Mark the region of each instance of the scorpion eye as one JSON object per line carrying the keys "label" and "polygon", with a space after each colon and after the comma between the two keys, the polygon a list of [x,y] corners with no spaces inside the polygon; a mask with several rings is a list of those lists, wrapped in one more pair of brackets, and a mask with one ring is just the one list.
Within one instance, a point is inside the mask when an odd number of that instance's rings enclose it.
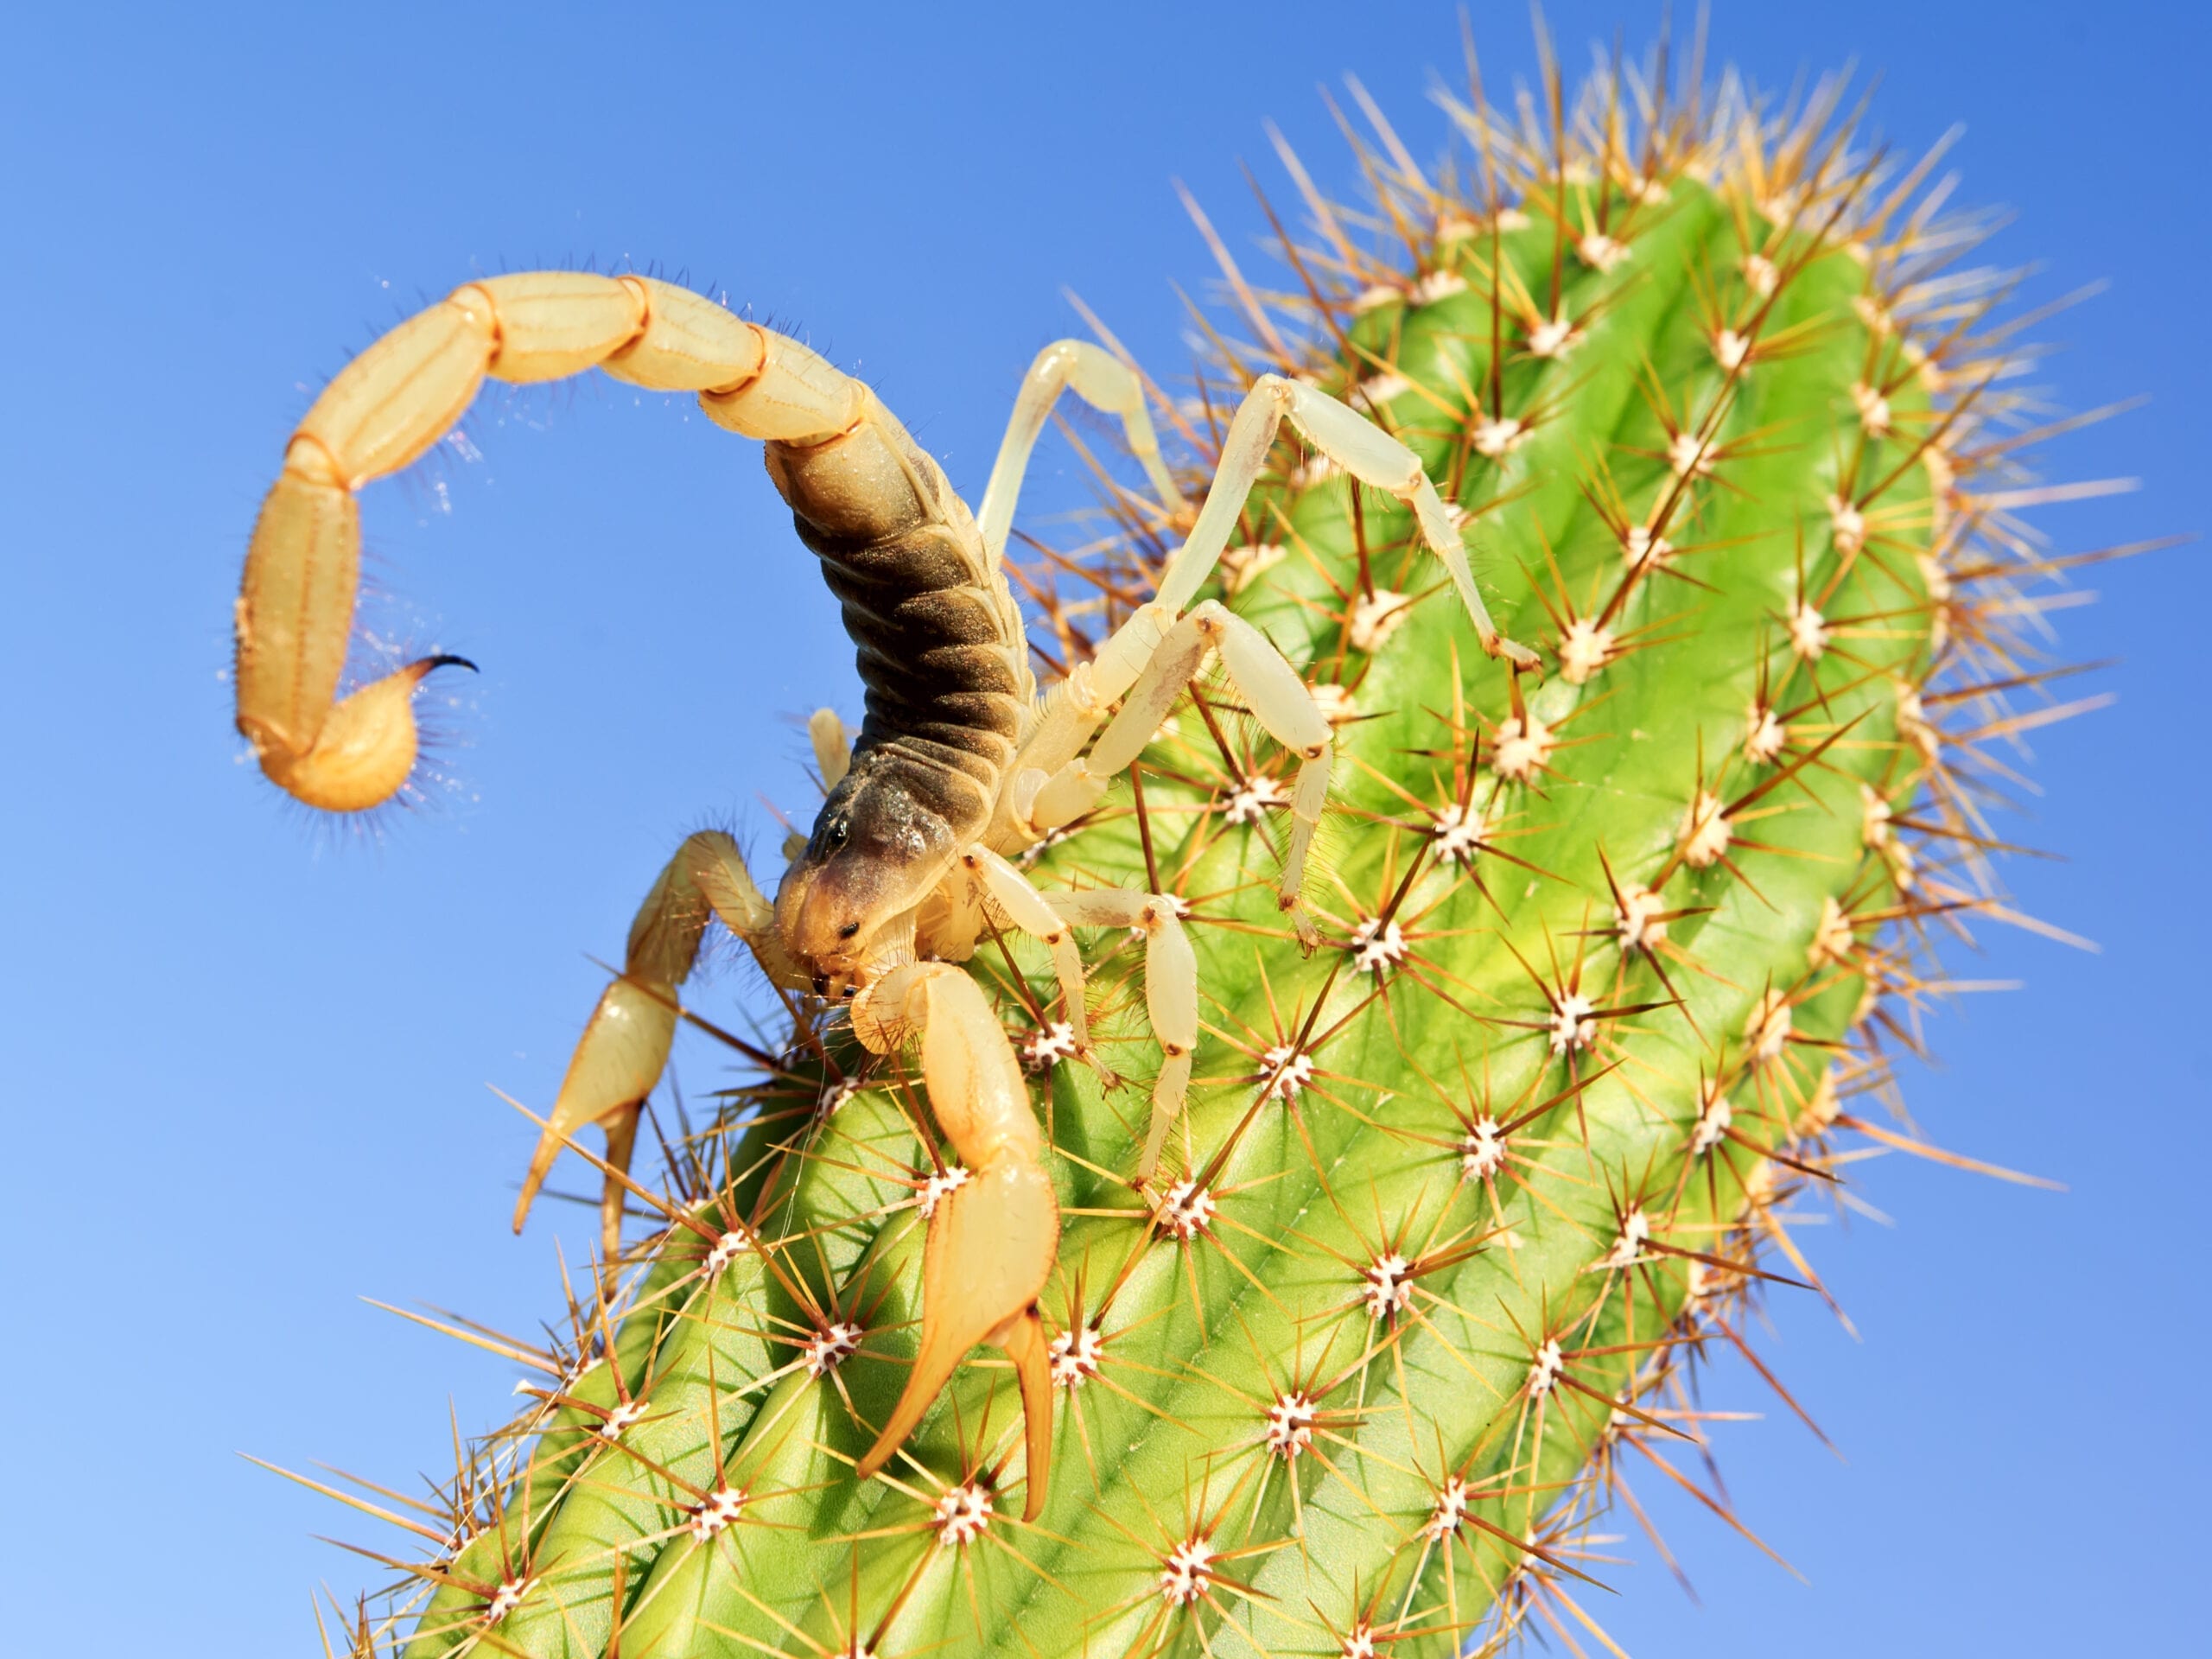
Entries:
{"label": "scorpion eye", "polygon": [[860,930],[860,924],[855,921],[846,925],[840,929],[838,937],[842,939],[849,939],[854,938]]}

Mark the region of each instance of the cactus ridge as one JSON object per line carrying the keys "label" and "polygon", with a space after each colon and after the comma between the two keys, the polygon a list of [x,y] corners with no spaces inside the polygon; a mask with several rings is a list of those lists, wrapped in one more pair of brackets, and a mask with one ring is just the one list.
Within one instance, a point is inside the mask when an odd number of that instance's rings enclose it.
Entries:
{"label": "cactus ridge", "polygon": [[[1039,851],[1052,885],[1145,887],[1185,901],[1206,1013],[1190,1110],[1149,1190],[1129,1179],[1149,1109],[1137,946],[1089,936],[1094,1017],[1121,1086],[1059,1060],[1046,961],[1011,939],[972,963],[1034,1067],[1066,1227],[1046,1308],[1059,1400],[1051,1504],[1025,1527],[1020,1406],[1003,1366],[971,1362],[881,1478],[852,1480],[914,1347],[922,1222],[950,1182],[911,1065],[868,1058],[837,1024],[801,1018],[777,1052],[721,1034],[760,1077],[670,1139],[650,1236],[569,1300],[569,1338],[544,1349],[448,1325],[539,1374],[518,1418],[469,1447],[435,1503],[402,1511],[381,1488],[347,1500],[414,1535],[387,1599],[333,1610],[325,1644],[365,1655],[1440,1654],[1497,1648],[1522,1631],[1609,1646],[1589,1604],[1591,1524],[1638,1478],[1681,1484],[1744,1529],[1697,1471],[1711,1435],[1692,1380],[1707,1357],[1736,1351],[1779,1394],[1745,1325],[1770,1284],[1823,1289],[1796,1235],[1869,1148],[1968,1163],[1873,1117],[1943,980],[1932,948],[1978,918],[2016,922],[1989,870],[1987,815],[2011,773],[1990,750],[2084,706],[2050,696],[2035,589],[2066,568],[2018,523],[2025,397],[1999,390],[2031,358],[2004,314],[2016,279],[1961,267],[1987,221],[1946,213],[1930,157],[1900,168],[1864,139],[1838,79],[1782,110],[1658,55],[1641,67],[1604,62],[1570,103],[1554,67],[1510,110],[1447,97],[1467,164],[1426,173],[1363,93],[1365,207],[1331,203],[1284,148],[1306,228],[1279,231],[1285,288],[1255,287],[1198,214],[1223,270],[1224,315],[1193,311],[1212,361],[1191,397],[1157,395],[1202,489],[1228,409],[1259,372],[1299,375],[1358,405],[1412,444],[1459,513],[1500,627],[1547,654],[1541,685],[1479,657],[1400,509],[1282,445],[1217,586],[1323,688],[1338,728],[1338,785],[1306,893],[1328,942],[1305,956],[1274,906],[1287,761],[1218,685],[1196,694],[1099,811]],[[1021,571],[1046,668],[1063,672],[1148,593],[1173,537],[1100,463],[1109,535]]]}

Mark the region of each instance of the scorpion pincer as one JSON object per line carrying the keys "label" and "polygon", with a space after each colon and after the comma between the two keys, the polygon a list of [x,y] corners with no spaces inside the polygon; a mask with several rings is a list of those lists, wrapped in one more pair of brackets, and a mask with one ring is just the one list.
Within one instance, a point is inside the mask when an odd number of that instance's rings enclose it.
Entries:
{"label": "scorpion pincer", "polygon": [[[1027,1427],[1028,1515],[1044,1504],[1052,1447],[1052,1389],[1039,1298],[1056,1261],[1059,1215],[1022,1072],[1000,1019],[962,963],[988,925],[1027,932],[1047,945],[1077,1054],[1093,1063],[1077,927],[1137,928],[1146,936],[1145,1005],[1163,1058],[1136,1179],[1149,1179],[1186,1093],[1198,1031],[1197,966],[1173,898],[1116,889],[1039,892],[1009,858],[1091,810],[1214,658],[1267,731],[1300,757],[1279,901],[1309,936],[1298,897],[1307,851],[1328,791],[1331,729],[1300,677],[1249,623],[1198,595],[1285,420],[1354,477],[1407,503],[1488,649],[1522,669],[1534,657],[1497,635],[1477,594],[1457,530],[1410,450],[1325,393],[1271,375],[1255,379],[1229,428],[1205,506],[1192,518],[1160,456],[1137,375],[1096,346],[1061,340],[1032,363],[976,514],[870,391],[797,342],[677,287],[645,277],[539,271],[473,282],[393,330],[338,373],[299,425],[255,528],[236,612],[238,721],[269,778],[307,804],[340,812],[373,807],[404,787],[416,757],[412,691],[445,658],[427,658],[338,697],[359,576],[358,488],[412,461],[454,426],[486,379],[549,380],[594,368],[649,390],[695,392],[710,420],[764,442],[768,471],[842,607],[866,690],[866,719],[849,753],[842,725],[824,710],[811,725],[829,798],[770,904],[728,835],[703,831],[683,842],[636,913],[624,960],[580,1039],[522,1188],[518,1230],[560,1149],[588,1123],[607,1133],[603,1245],[613,1255],[641,1107],[664,1069],[685,982],[711,918],[743,939],[776,983],[847,1006],[857,1039],[880,1054],[917,1041],[931,1113],[970,1177],[937,1203],[925,1233],[920,1345],[902,1394],[857,1470],[866,1478],[894,1455],[970,1348],[1003,1347],[1019,1375]],[[1040,702],[1001,558],[1029,453],[1062,390],[1120,419],[1169,524],[1190,526],[1149,601]]]}

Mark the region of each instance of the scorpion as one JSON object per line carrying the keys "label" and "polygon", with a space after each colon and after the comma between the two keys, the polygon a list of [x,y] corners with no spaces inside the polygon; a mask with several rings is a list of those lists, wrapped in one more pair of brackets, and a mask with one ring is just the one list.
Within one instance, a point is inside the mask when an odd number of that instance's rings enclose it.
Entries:
{"label": "scorpion", "polygon": [[[252,532],[235,615],[237,722],[268,779],[308,806],[342,814],[375,807],[403,789],[417,759],[413,693],[429,674],[466,659],[428,655],[340,696],[359,578],[358,488],[408,466],[454,427],[487,378],[528,384],[599,370],[641,389],[696,394],[708,419],[764,444],[767,471],[842,607],[865,690],[865,721],[849,747],[834,714],[811,724],[828,796],[770,900],[728,833],[702,831],[683,841],[636,912],[624,962],[584,1028],[530,1165],[513,1218],[518,1232],[556,1155],[588,1124],[605,1130],[602,1243],[613,1259],[641,1109],[661,1075],[705,928],[719,918],[776,984],[846,1009],[859,1042],[886,1055],[917,1041],[928,1108],[969,1176],[938,1201],[925,1225],[919,1346],[902,1393],[856,1473],[868,1479],[895,1453],[973,1347],[999,1346],[1016,1370],[1025,1422],[1029,1518],[1045,1503],[1052,1441],[1049,1351],[1038,1301],[1056,1261],[1060,1219],[1022,1069],[999,1016],[961,963],[988,925],[1032,936],[1048,948],[1077,1058],[1095,1066],[1076,929],[1113,926],[1142,932],[1144,1013],[1162,1057],[1136,1179],[1148,1180],[1186,1097],[1198,1028],[1197,962],[1172,897],[1112,888],[1039,892],[1014,859],[1094,809],[1214,659],[1266,732],[1299,757],[1278,900],[1309,946],[1317,937],[1299,901],[1307,853],[1329,792],[1332,728],[1299,673],[1254,626],[1198,592],[1220,558],[1283,422],[1350,475],[1411,507],[1423,543],[1441,561],[1486,651],[1522,670],[1536,659],[1497,633],[1476,589],[1457,525],[1411,449],[1316,387],[1268,373],[1254,380],[1229,424],[1204,505],[1192,513],[1162,457],[1136,372],[1099,346],[1065,340],[1042,349],[1026,373],[979,507],[973,514],[874,392],[802,344],[683,288],[643,276],[545,271],[472,281],[390,331],[336,374],[296,429]],[[1165,563],[1154,594],[1041,699],[1002,559],[1025,468],[1063,391],[1119,420],[1168,526],[1188,531]]]}

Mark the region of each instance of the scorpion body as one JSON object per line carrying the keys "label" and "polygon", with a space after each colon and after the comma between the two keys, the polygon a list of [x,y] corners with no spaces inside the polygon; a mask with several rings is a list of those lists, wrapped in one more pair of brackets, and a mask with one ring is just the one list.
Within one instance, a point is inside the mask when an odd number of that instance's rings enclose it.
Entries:
{"label": "scorpion body", "polygon": [[[887,414],[828,445],[766,447],[769,474],[792,508],[798,537],[817,556],[856,648],[856,668],[866,691],[866,715],[843,776],[834,783],[780,908],[787,936],[815,963],[842,961],[867,917],[901,913],[941,882],[954,857],[982,837],[1034,712],[1035,690],[1021,619],[998,562],[988,554],[969,513],[933,461]],[[825,996],[844,988],[817,972],[812,988]]]}
{"label": "scorpion body", "polygon": [[[639,1112],[666,1065],[683,984],[713,918],[744,940],[773,982],[846,1007],[859,1041],[883,1055],[917,1041],[931,1111],[970,1177],[935,1203],[925,1238],[920,1343],[906,1387],[857,1471],[869,1477],[895,1453],[963,1358],[979,1342],[1005,1348],[1020,1381],[1027,1432],[1028,1515],[1042,1507],[1052,1456],[1052,1382],[1037,1298],[1054,1265],[1060,1224],[1039,1131],[1007,1032],[976,982],[957,969],[988,925],[1027,932],[1047,944],[1077,1054],[1092,1064],[1077,927],[1132,928],[1144,935],[1146,1012],[1163,1056],[1134,1184],[1147,1185],[1185,1097],[1198,1033],[1197,966],[1173,898],[1110,888],[1040,893],[1007,858],[1091,809],[1141,753],[1193,678],[1217,658],[1259,722],[1300,758],[1279,899],[1310,940],[1298,897],[1306,851],[1329,790],[1330,727],[1302,680],[1255,629],[1216,601],[1198,600],[1285,420],[1351,476],[1406,503],[1490,652],[1525,668],[1535,658],[1497,636],[1474,588],[1457,529],[1412,451],[1325,394],[1269,374],[1255,378],[1229,427],[1204,507],[1192,515],[1160,458],[1136,374],[1098,346],[1062,340],[1040,352],[1025,378],[983,498],[974,516],[873,392],[799,344],[677,287],[641,276],[537,271],[473,282],[391,332],[335,376],[296,430],[253,532],[236,613],[238,722],[270,779],[307,804],[340,812],[372,807],[403,788],[416,758],[412,692],[447,657],[425,658],[339,697],[359,574],[358,487],[410,463],[457,422],[484,380],[545,381],[594,368],[649,390],[696,392],[709,419],[765,444],[767,468],[842,606],[867,693],[867,717],[850,754],[834,715],[812,725],[829,798],[770,904],[729,836],[704,831],[683,841],[636,913],[622,968],[586,1025],[522,1186],[517,1230],[560,1151],[588,1124],[606,1130],[602,1243],[615,1256]],[[1159,499],[1161,524],[1188,529],[1155,594],[1040,704],[1001,556],[1031,448],[1063,390],[1119,418]]]}

